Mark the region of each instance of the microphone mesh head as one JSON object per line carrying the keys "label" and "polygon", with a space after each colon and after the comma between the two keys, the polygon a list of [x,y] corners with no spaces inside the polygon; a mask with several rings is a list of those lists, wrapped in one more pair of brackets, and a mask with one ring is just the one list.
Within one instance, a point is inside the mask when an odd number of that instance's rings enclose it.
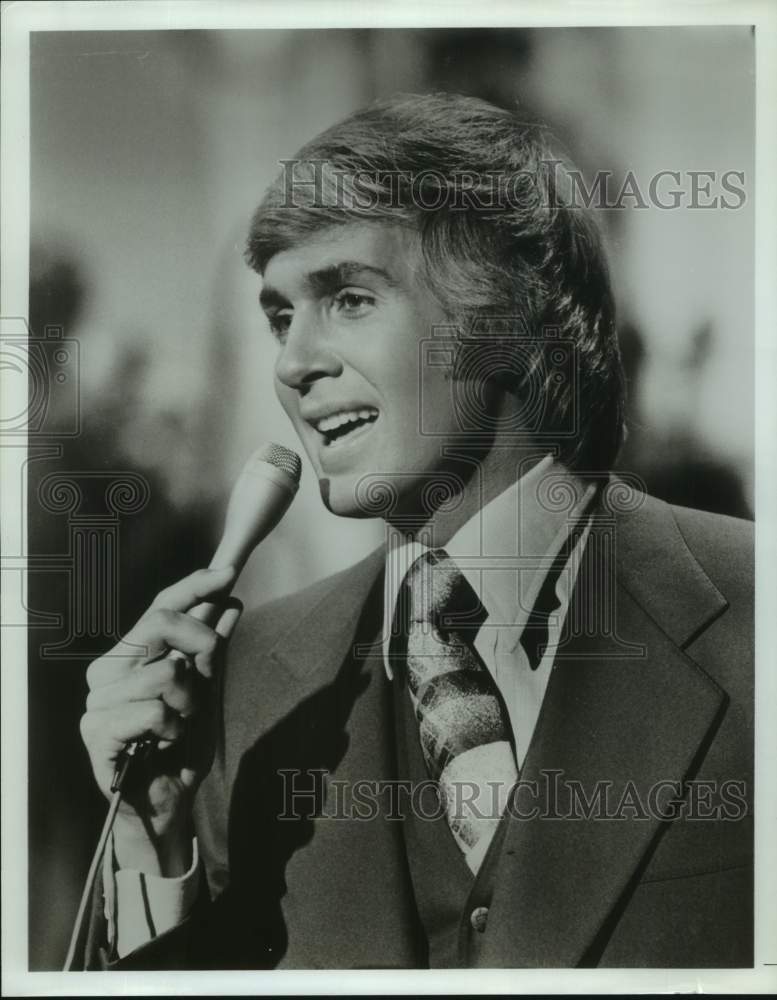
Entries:
{"label": "microphone mesh head", "polygon": [[268,443],[258,450],[256,457],[260,460],[268,463],[285,472],[298,484],[300,480],[301,470],[301,459],[294,451],[276,443]]}

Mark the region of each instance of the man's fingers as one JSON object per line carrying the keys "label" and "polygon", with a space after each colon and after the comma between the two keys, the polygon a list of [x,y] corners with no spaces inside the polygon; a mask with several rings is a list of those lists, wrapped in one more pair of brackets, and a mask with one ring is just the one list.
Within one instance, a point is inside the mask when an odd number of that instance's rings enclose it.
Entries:
{"label": "man's fingers", "polygon": [[[219,639],[215,631],[208,625],[182,612],[159,607],[151,610],[142,617],[130,634],[135,641],[146,646],[149,654],[147,659],[154,659],[169,650],[177,650],[193,659],[198,669],[215,654]],[[209,675],[210,671],[203,671]]]}
{"label": "man's fingers", "polygon": [[241,616],[244,609],[242,602],[237,598],[231,597],[227,600],[225,608],[220,617],[215,627],[215,630],[224,641],[230,638]]}
{"label": "man's fingers", "polygon": [[117,647],[105,656],[93,662],[87,670],[87,683],[91,689],[112,683],[128,675],[131,671],[160,657],[169,650],[178,650],[192,658],[198,670],[205,676],[212,676],[211,660],[219,643],[219,635],[208,626],[184,613],[163,608],[156,608],[147,612],[126,636],[124,642],[131,645],[138,651],[137,655],[131,656],[117,654]]}
{"label": "man's fingers", "polygon": [[91,756],[104,760],[113,760],[126,742],[150,734],[162,739],[173,742],[179,738],[183,730],[183,720],[160,699],[140,702],[133,702],[120,706],[89,711],[81,718],[81,734]]}
{"label": "man's fingers", "polygon": [[199,676],[184,658],[168,657],[161,660],[136,668],[113,682],[93,688],[89,693],[86,704],[87,711],[109,708],[127,703],[161,698],[169,707],[184,717],[192,715],[197,706],[196,694],[199,686],[196,681]]}
{"label": "man's fingers", "polygon": [[236,575],[234,566],[219,569],[206,569],[198,570],[160,592],[149,609],[162,608],[183,612],[190,610],[202,601],[212,598],[221,593],[233,583]]}
{"label": "man's fingers", "polygon": [[126,677],[137,667],[156,660],[170,650],[179,650],[193,659],[198,670],[205,676],[212,676],[211,659],[220,640],[230,636],[242,611],[242,603],[236,598],[225,598],[224,609],[214,630],[186,613],[207,599],[216,597],[229,588],[234,581],[235,571],[233,566],[218,570],[199,570],[161,592],[147,611],[127,634],[114,648],[91,664],[87,671],[87,680],[90,690],[113,684]]}

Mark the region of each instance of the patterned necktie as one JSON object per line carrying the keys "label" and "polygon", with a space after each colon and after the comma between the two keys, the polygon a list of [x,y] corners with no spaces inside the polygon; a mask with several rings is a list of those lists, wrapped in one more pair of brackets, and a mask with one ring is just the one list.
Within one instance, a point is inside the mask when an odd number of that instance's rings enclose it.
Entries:
{"label": "patterned necktie", "polygon": [[411,566],[400,589],[394,619],[392,654],[406,660],[408,687],[419,724],[419,737],[429,776],[438,782],[441,800],[451,831],[473,874],[477,872],[505,808],[508,795],[518,776],[512,744],[509,718],[495,682],[472,644],[476,634],[488,615],[463,574],[443,549],[425,551]]}

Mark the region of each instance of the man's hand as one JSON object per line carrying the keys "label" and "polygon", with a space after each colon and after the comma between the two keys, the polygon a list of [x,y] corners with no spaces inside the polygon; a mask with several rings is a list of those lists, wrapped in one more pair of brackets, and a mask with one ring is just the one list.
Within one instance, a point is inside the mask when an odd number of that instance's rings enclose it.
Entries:
{"label": "man's hand", "polygon": [[[161,592],[130,632],[109,652],[92,663],[86,673],[90,691],[81,723],[81,732],[99,788],[108,798],[116,761],[126,742],[151,734],[160,742],[147,761],[134,761],[114,829],[114,848],[119,866],[171,877],[183,874],[188,867],[191,841],[190,816],[194,793],[212,765],[214,746],[211,688],[213,674],[241,612],[238,601],[230,600],[214,629],[185,613],[201,602],[228,592],[235,579],[234,569],[199,570]],[[168,655],[172,649],[186,654],[186,660]]]}

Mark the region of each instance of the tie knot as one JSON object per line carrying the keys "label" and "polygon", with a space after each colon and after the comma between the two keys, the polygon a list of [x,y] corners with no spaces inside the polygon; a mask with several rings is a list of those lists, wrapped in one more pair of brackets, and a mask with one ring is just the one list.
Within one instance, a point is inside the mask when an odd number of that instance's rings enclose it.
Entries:
{"label": "tie knot", "polygon": [[479,629],[487,616],[486,611],[475,592],[456,563],[444,549],[432,549],[425,552],[414,561],[407,573],[404,583],[408,620],[430,623],[444,632],[469,632]]}

